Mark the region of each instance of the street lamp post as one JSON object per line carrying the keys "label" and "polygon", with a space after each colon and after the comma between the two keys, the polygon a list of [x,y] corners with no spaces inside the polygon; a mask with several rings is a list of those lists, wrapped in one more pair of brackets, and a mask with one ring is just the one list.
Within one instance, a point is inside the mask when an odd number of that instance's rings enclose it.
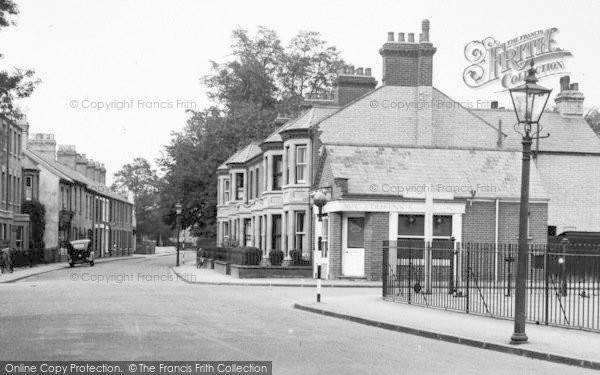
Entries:
{"label": "street lamp post", "polygon": [[[313,202],[318,208],[318,220],[321,226],[321,233],[318,238],[318,246],[317,251],[322,252],[322,217],[326,215],[322,211],[323,206],[327,203],[327,196],[321,191],[317,191],[313,196]],[[319,253],[319,258],[315,257],[317,261],[316,267],[317,289],[317,302],[320,303],[321,301],[321,276],[322,278],[321,259],[322,253]]]}
{"label": "street lamp post", "polygon": [[181,221],[182,205],[178,202],[175,207],[176,207],[176,217],[177,237],[177,249],[176,247],[177,253],[176,266],[180,266],[180,261],[179,263],[180,255],[180,239]]}
{"label": "street lamp post", "polygon": [[[539,137],[540,128],[539,122],[550,94],[552,90],[548,89],[537,84],[536,71],[533,66],[533,60],[531,60],[531,66],[525,79],[525,83],[515,88],[509,90],[518,122],[515,126],[515,130],[523,136],[522,142],[523,148],[520,209],[519,232],[519,240],[517,264],[516,286],[515,290],[514,331],[511,337],[511,344],[519,344],[527,342],[528,338],[525,332],[526,308],[526,288],[528,272],[528,244],[529,188],[531,149],[533,137]],[[537,125],[536,130],[532,132],[533,124]],[[518,126],[524,126],[521,130]]]}

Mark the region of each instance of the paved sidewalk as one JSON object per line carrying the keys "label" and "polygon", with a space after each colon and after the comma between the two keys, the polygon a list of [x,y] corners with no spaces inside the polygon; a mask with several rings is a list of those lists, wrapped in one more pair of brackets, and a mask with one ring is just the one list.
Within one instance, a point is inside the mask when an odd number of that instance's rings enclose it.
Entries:
{"label": "paved sidewalk", "polygon": [[328,298],[325,292],[320,303],[309,301],[295,303],[295,308],[386,329],[472,346],[544,360],[589,368],[600,369],[600,333],[590,332],[564,328],[527,324],[526,331],[529,338],[529,343],[516,346],[509,343],[513,328],[513,321],[479,316],[412,305],[384,301],[379,294]]}
{"label": "paved sidewalk", "polygon": [[[206,268],[197,269],[195,263],[195,258],[191,262],[187,262],[179,267],[173,267],[173,272],[182,280],[188,283],[193,284],[226,285],[261,286],[304,287],[316,287],[316,280],[312,278],[245,278],[243,279],[235,278],[229,275],[225,275],[214,270]],[[322,287],[371,288],[382,288],[381,282],[375,282],[363,280],[322,280]]]}
{"label": "paved sidewalk", "polygon": [[[6,272],[0,275],[0,284],[15,282],[33,276],[50,272],[69,267],[68,263],[64,262],[54,263],[35,265],[32,267],[15,267],[13,273]],[[160,254],[134,254],[130,256],[126,256],[102,258],[95,259],[95,264],[100,264],[115,261],[138,259],[142,258],[163,256],[175,254],[175,252],[164,252]]]}

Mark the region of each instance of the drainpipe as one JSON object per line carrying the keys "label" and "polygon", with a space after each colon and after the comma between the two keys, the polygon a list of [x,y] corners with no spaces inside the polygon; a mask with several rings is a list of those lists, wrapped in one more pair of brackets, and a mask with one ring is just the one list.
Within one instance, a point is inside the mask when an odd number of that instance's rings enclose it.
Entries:
{"label": "drainpipe", "polygon": [[498,252],[499,230],[499,201],[498,197],[495,201],[495,244],[494,248],[495,254],[494,267],[495,271],[494,274],[494,279],[496,285],[498,282],[498,265],[499,267],[498,260]]}

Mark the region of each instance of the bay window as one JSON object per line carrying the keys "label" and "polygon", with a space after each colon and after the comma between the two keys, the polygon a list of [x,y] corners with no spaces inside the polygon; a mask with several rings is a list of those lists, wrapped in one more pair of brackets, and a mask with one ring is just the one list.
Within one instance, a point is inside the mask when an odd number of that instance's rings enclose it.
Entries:
{"label": "bay window", "polygon": [[305,183],[307,180],[307,149],[306,145],[296,146],[296,183]]}

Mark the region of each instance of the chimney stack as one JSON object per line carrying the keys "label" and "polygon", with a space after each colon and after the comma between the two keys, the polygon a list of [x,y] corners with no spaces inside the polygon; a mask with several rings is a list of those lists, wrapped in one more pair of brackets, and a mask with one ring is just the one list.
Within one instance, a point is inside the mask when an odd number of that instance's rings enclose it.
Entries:
{"label": "chimney stack", "polygon": [[104,185],[106,185],[106,169],[104,165],[105,164],[100,164],[100,178],[99,182],[103,184]]}
{"label": "chimney stack", "polygon": [[77,154],[76,157],[76,164],[75,162],[76,167],[76,171],[83,175],[84,176],[86,176],[86,172],[88,161],[85,154]]}
{"label": "chimney stack", "polygon": [[28,122],[27,117],[26,115],[22,115],[22,116],[18,121],[17,119],[17,124],[21,127],[22,131],[22,136],[23,142],[21,142],[21,146],[22,150],[26,148],[29,136],[29,128],[30,126]]}
{"label": "chimney stack", "polygon": [[46,160],[53,162],[57,161],[56,160],[56,142],[54,138],[54,134],[42,133],[33,133],[27,143],[29,149],[37,154]]}
{"label": "chimney stack", "polygon": [[560,86],[561,90],[557,95],[555,99],[557,109],[562,117],[579,117],[583,116],[583,102],[585,98],[582,92],[580,92],[578,83],[570,83],[570,76],[564,76],[560,78]]}
{"label": "chimney stack", "polygon": [[94,181],[100,183],[101,181],[100,175],[101,165],[100,163],[96,161],[94,167]]}
{"label": "chimney stack", "polygon": [[[337,80],[337,84],[335,98],[337,98],[337,104],[343,106],[362,96],[375,88],[377,84],[375,78],[371,76],[371,68],[362,69],[362,67],[355,70],[352,66],[352,69],[342,70],[338,73]],[[392,37],[393,40],[393,33],[391,33]]]}
{"label": "chimney stack", "polygon": [[76,170],[76,159],[77,155],[75,145],[59,145],[57,155],[57,159],[58,163],[62,164],[68,167],[73,170]]}
{"label": "chimney stack", "polygon": [[95,181],[95,163],[92,159],[88,159],[88,162],[86,166],[86,174],[85,174],[88,179]]}
{"label": "chimney stack", "polygon": [[404,33],[398,33],[398,40],[396,43],[393,37],[394,33],[388,33],[388,40],[379,51],[383,59],[383,84],[386,85],[416,87],[421,86],[432,86],[432,74],[433,56],[437,50],[429,41],[429,36],[430,24],[428,20],[423,20],[422,25],[422,29],[419,42],[415,43],[414,33],[408,33],[408,42],[404,42]]}

